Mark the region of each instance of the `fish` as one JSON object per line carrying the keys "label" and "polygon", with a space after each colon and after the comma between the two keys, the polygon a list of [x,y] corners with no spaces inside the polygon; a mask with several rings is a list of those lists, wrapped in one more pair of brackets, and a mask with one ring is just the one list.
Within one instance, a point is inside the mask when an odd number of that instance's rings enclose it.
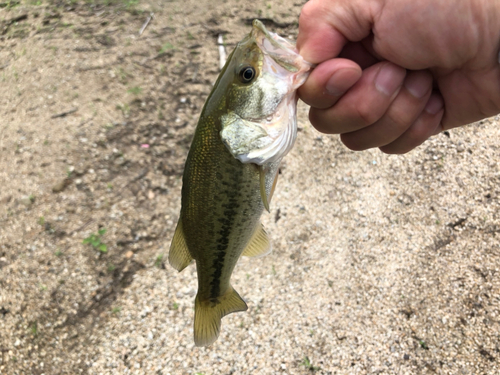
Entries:
{"label": "fish", "polygon": [[298,98],[296,91],[305,81],[313,66],[300,56],[293,42],[267,30],[261,21],[253,20],[251,32],[239,42],[228,58],[202,110],[185,164],[181,197],[181,210],[169,251],[169,264],[180,272],[194,260],[196,264],[198,283],[198,290],[195,300],[194,327],[194,341],[196,346],[209,346],[218,339],[222,317],[231,313],[248,310],[247,304],[233,288],[230,282],[231,275],[241,255],[253,257],[267,255],[271,250],[271,242],[260,220],[261,215],[265,209],[270,210],[269,204],[277,181],[280,162],[293,146],[297,133],[296,111]]}

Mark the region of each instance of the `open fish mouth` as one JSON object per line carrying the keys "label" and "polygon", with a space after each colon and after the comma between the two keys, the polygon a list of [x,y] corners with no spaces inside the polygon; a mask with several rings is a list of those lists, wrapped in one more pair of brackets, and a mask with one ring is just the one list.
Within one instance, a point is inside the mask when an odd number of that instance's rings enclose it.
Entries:
{"label": "open fish mouth", "polygon": [[294,43],[274,33],[268,32],[260,20],[254,20],[252,31],[245,41],[245,45],[253,42],[262,53],[260,75],[252,85],[252,96],[258,103],[259,112],[252,115],[246,115],[237,111],[225,115],[222,120],[223,126],[221,133],[221,138],[233,156],[244,163],[252,163],[260,165],[281,160],[292,148],[296,138],[297,128],[296,122],[297,90],[306,80],[313,65],[303,59],[297,50]]}
{"label": "open fish mouth", "polygon": [[295,43],[280,36],[278,34],[269,32],[265,27],[262,22],[257,19],[253,21],[253,28],[251,34],[258,46],[264,54],[269,56],[285,69],[289,72],[293,72],[298,73],[293,76],[295,85],[294,90],[303,83],[307,77],[307,75],[301,74],[309,71],[314,65],[304,60],[296,48]]}

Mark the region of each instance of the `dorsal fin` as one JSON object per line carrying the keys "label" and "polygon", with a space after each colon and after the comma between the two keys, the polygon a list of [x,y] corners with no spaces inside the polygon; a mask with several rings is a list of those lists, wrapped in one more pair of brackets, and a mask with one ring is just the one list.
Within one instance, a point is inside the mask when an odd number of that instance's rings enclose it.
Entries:
{"label": "dorsal fin", "polygon": [[171,266],[180,272],[189,265],[193,258],[189,252],[183,233],[181,220],[179,219],[172,241],[169,253],[169,262]]}
{"label": "dorsal fin", "polygon": [[259,257],[264,256],[270,253],[272,249],[268,236],[262,224],[259,224],[247,246],[241,255],[245,256],[254,257]]}

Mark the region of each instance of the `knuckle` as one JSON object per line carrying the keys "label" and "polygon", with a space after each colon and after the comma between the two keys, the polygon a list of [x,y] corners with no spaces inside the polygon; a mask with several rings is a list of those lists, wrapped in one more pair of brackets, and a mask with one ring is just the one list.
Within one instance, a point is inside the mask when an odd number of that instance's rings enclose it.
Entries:
{"label": "knuckle", "polygon": [[360,103],[356,109],[356,116],[364,126],[368,126],[373,124],[379,120],[383,116],[383,112],[379,109],[374,108],[366,103]]}
{"label": "knuckle", "polygon": [[393,112],[388,114],[388,116],[389,120],[394,124],[395,128],[398,128],[402,130],[409,128],[415,120],[415,116],[413,112],[408,110],[395,110],[390,112]]}

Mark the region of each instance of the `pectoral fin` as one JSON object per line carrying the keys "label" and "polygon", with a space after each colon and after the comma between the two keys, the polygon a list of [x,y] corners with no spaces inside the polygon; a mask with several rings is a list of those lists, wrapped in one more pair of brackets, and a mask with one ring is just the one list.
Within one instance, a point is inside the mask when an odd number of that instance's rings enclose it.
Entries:
{"label": "pectoral fin", "polygon": [[[267,166],[259,166],[260,182],[260,191],[263,204],[266,210],[270,213],[270,203],[276,186],[279,173],[279,168],[271,168]],[[273,181],[270,189],[267,188],[268,184],[267,177],[268,174],[273,172],[272,169],[276,169]],[[269,189],[269,195],[267,192]]]}
{"label": "pectoral fin", "polygon": [[270,253],[272,249],[270,241],[266,232],[264,228],[261,223],[257,228],[252,237],[249,243],[241,255],[245,256],[254,257],[259,257],[264,256]]}
{"label": "pectoral fin", "polygon": [[188,266],[193,259],[189,251],[185,240],[181,222],[179,219],[172,241],[169,253],[169,262],[171,266],[180,272],[186,267]]}
{"label": "pectoral fin", "polygon": [[248,308],[246,303],[232,287],[229,287],[229,289],[224,295],[217,298],[201,301],[198,295],[195,300],[194,338],[195,344],[197,346],[207,346],[213,343],[218,338],[220,330],[222,317],[231,313],[239,311],[244,311]]}

